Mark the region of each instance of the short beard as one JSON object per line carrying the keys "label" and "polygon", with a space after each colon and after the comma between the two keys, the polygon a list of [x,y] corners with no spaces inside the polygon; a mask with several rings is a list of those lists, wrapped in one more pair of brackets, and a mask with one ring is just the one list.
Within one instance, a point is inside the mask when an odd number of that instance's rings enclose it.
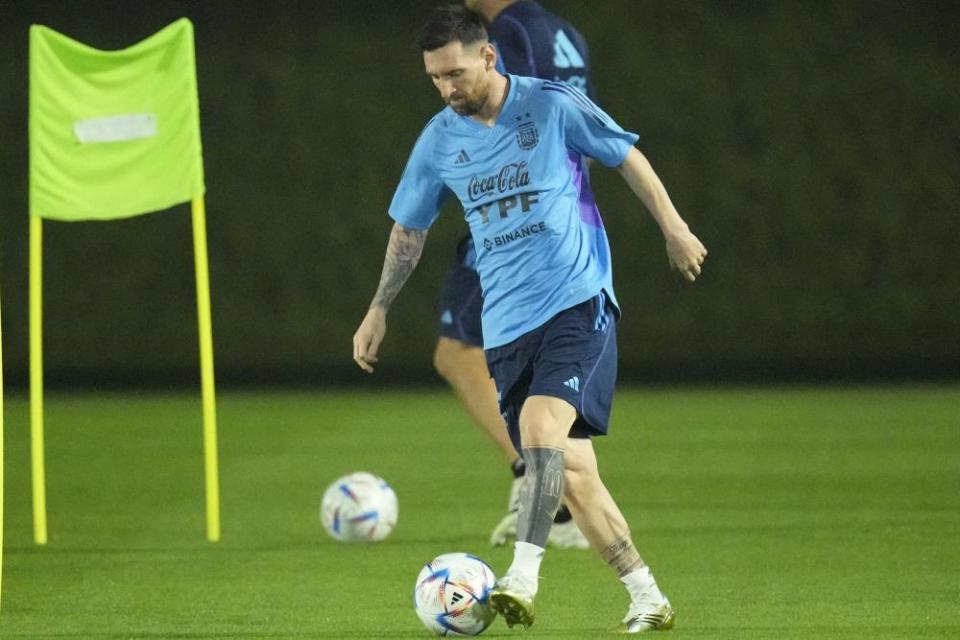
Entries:
{"label": "short beard", "polygon": [[483,107],[489,98],[489,92],[477,98],[472,100],[468,98],[459,106],[455,106],[451,103],[448,103],[451,108],[460,116],[471,116],[477,114]]}

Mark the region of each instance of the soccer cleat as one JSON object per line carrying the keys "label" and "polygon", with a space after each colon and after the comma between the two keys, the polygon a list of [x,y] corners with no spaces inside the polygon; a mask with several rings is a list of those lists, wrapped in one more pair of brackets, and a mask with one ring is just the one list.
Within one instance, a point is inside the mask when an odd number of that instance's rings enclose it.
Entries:
{"label": "soccer cleat", "polygon": [[668,630],[674,627],[674,611],[666,597],[657,598],[645,593],[642,599],[632,604],[625,617],[618,627],[619,633],[632,634],[652,630]]}
{"label": "soccer cleat", "polygon": [[570,520],[564,523],[554,523],[550,530],[548,538],[548,545],[560,549],[590,549],[590,544],[573,520]]}
{"label": "soccer cleat", "polygon": [[498,580],[490,593],[489,600],[491,608],[503,617],[509,628],[521,623],[525,628],[529,628],[534,622],[534,599],[537,589],[537,580],[520,576],[512,576],[508,574]]}

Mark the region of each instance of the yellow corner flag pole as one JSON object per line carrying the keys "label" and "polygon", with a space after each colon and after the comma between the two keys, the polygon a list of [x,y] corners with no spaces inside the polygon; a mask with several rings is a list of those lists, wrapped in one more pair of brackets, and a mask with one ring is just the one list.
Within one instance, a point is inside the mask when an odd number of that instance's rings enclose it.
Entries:
{"label": "yellow corner flag pole", "polygon": [[202,395],[206,501],[206,514],[207,540],[217,543],[220,539],[219,477],[218,468],[217,439],[211,317],[208,261],[205,215],[205,204],[202,195],[192,199],[192,214],[196,278]]}
{"label": "yellow corner flag pole", "polygon": [[42,320],[42,220],[39,216],[30,215],[30,279],[29,296],[30,318],[30,394],[31,442],[34,531],[35,544],[47,544],[47,538],[44,453],[43,399]]}

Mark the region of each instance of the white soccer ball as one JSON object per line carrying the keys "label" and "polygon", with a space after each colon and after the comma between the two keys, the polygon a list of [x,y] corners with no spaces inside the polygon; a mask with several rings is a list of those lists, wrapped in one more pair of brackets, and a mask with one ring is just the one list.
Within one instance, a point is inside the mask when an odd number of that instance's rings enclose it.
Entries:
{"label": "white soccer ball", "polygon": [[448,553],[439,556],[423,567],[417,579],[414,592],[414,602],[417,615],[426,627],[438,635],[476,636],[483,632],[494,620],[496,613],[489,605],[489,594],[495,583],[495,575],[487,564],[475,556],[465,553]]}
{"label": "white soccer ball", "polygon": [[326,489],[321,504],[321,519],[324,529],[336,540],[347,543],[380,541],[388,536],[396,524],[398,515],[398,504],[395,492],[387,482],[379,477],[367,472],[355,472],[339,478]]}

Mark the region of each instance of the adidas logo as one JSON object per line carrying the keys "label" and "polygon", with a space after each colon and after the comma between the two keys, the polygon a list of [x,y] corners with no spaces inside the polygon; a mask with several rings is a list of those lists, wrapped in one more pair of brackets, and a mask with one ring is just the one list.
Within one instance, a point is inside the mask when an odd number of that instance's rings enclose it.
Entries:
{"label": "adidas logo", "polygon": [[453,317],[450,309],[446,309],[441,316],[441,323],[446,325],[453,324]]}
{"label": "adidas logo", "polygon": [[457,591],[455,591],[452,596],[451,599],[451,604],[455,605],[464,599],[464,595]]}
{"label": "adidas logo", "polygon": [[470,158],[466,152],[466,151],[461,149],[461,150],[456,159],[454,165],[464,164],[470,162]]}
{"label": "adidas logo", "polygon": [[575,376],[562,383],[566,386],[574,390],[575,391],[579,392],[580,388],[580,382],[579,377]]}

